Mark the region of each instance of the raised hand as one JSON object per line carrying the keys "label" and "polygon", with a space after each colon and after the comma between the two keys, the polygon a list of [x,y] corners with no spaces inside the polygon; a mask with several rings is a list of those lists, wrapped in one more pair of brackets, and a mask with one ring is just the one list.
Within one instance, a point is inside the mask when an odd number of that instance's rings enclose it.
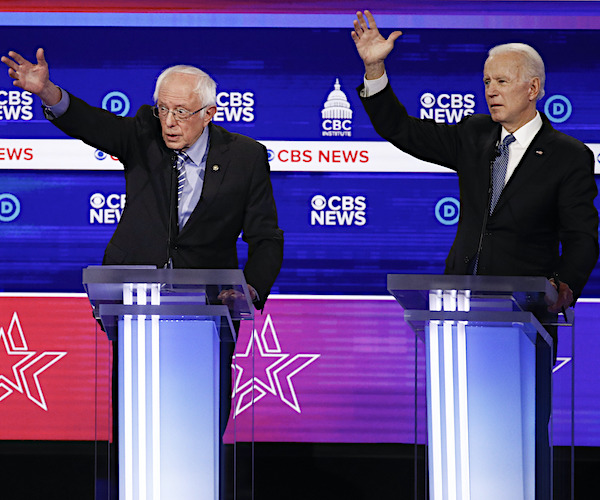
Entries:
{"label": "raised hand", "polygon": [[41,47],[36,54],[37,64],[32,63],[14,51],[9,51],[8,56],[2,56],[1,60],[8,68],[8,74],[14,80],[13,84],[18,87],[37,95],[48,105],[54,105],[61,99],[61,91],[49,79],[49,72],[48,65],[44,56],[44,51]]}
{"label": "raised hand", "polygon": [[402,35],[402,31],[395,31],[386,39],[380,34],[373,16],[368,10],[364,10],[364,16],[362,12],[357,12],[357,20],[354,20],[354,30],[351,34],[356,46],[358,52],[365,65],[366,75],[366,79],[373,79],[378,78],[383,75],[385,69],[384,64],[384,60],[393,48],[395,40]]}

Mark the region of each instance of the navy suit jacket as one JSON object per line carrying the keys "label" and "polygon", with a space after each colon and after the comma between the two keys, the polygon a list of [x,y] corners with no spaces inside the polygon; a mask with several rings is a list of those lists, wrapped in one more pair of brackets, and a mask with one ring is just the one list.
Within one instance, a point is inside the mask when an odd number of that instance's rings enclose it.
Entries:
{"label": "navy suit jacket", "polygon": [[163,267],[170,254],[175,268],[238,268],[236,243],[240,234],[248,246],[248,260],[244,269],[246,279],[257,291],[260,297],[257,307],[262,308],[281,267],[283,255],[283,233],[278,226],[276,208],[270,180],[270,171],[265,147],[252,139],[226,130],[209,123],[210,141],[201,199],[184,227],[179,231],[177,223],[177,202],[173,151],[167,148],[162,138],[160,121],[154,117],[150,106],[143,105],[134,117],[120,117],[101,109],[93,107],[71,95],[69,109],[52,123],[69,135],[118,158],[124,164],[126,184],[126,204],[116,230],[105,251],[103,264],[147,264]]}
{"label": "navy suit jacket", "polygon": [[556,272],[559,279],[569,285],[577,299],[598,259],[598,214],[593,202],[597,192],[594,176],[594,158],[592,152],[581,142],[554,129],[542,113],[543,126],[532,142],[504,189],[492,215],[488,217],[490,192],[490,173],[502,127],[488,115],[471,115],[454,126],[410,117],[389,86],[381,92],[361,100],[377,132],[384,138],[405,152],[420,159],[447,167],[457,172],[460,192],[460,214],[456,236],[446,261],[446,274],[468,274],[473,270],[475,257],[479,248],[478,274],[513,276],[552,276]]}

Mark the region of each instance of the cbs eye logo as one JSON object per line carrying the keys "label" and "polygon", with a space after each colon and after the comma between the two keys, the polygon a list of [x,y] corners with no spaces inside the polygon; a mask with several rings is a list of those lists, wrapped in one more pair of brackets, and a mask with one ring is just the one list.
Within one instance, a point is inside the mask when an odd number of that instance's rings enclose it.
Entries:
{"label": "cbs eye logo", "polygon": [[436,102],[436,99],[434,95],[430,93],[426,93],[421,96],[420,101],[422,106],[426,108],[430,108],[434,106]]}
{"label": "cbs eye logo", "polygon": [[125,194],[115,193],[104,195],[100,193],[95,193],[90,196],[90,207],[97,210],[103,208],[116,209],[120,209],[124,208],[125,204]]}
{"label": "cbs eye logo", "polygon": [[105,204],[105,198],[102,194],[98,193],[96,193],[90,196],[90,203],[91,207],[95,209],[99,209],[103,207]]}
{"label": "cbs eye logo", "polygon": [[313,197],[311,201],[311,205],[314,210],[322,210],[326,207],[327,203],[327,199],[323,196],[321,195],[317,195]]}
{"label": "cbs eye logo", "polygon": [[17,197],[11,194],[7,193],[2,193],[0,196],[0,222],[11,222],[15,220],[19,215],[21,210],[21,205]]}

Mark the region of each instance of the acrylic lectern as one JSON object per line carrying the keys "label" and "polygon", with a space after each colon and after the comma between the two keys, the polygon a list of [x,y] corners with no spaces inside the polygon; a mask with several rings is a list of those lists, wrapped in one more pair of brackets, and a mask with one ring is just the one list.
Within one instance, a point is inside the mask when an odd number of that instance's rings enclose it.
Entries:
{"label": "acrylic lectern", "polygon": [[554,317],[547,312],[548,304],[556,301],[557,293],[548,280],[542,277],[517,277],[430,275],[388,275],[388,290],[404,309],[404,319],[425,343],[426,362],[429,492],[431,500],[494,500],[498,499],[535,500],[543,490],[543,498],[551,498],[551,474],[536,474],[536,459],[536,446],[546,447],[550,458],[549,444],[536,441],[536,435],[547,435],[549,411],[536,407],[536,364],[549,375],[552,364],[552,337],[543,325],[551,322]]}
{"label": "acrylic lectern", "polygon": [[[83,281],[96,318],[110,339],[118,343],[118,428],[119,500],[155,500],[176,498],[180,500],[219,499],[219,450],[221,439],[219,420],[219,342],[234,342],[236,334],[233,321],[253,318],[253,307],[242,270],[157,269],[145,266],[91,266],[83,270]],[[226,306],[217,297],[222,290],[234,290],[233,298]]]}

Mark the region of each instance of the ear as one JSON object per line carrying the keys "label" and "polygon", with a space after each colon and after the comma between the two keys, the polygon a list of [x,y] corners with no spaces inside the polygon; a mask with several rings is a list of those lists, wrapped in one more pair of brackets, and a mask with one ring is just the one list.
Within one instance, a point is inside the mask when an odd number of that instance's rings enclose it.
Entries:
{"label": "ear", "polygon": [[530,84],[528,92],[528,97],[530,101],[536,101],[538,96],[540,92],[540,79],[537,77],[535,77],[530,80]]}
{"label": "ear", "polygon": [[204,126],[206,126],[212,119],[216,113],[218,108],[214,105],[211,106],[207,107],[205,112],[204,119]]}

